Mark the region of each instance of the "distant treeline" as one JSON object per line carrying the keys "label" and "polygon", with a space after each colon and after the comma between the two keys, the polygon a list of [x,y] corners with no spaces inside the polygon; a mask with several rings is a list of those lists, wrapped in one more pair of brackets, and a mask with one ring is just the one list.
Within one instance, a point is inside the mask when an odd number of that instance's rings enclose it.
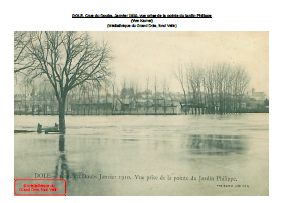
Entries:
{"label": "distant treeline", "polygon": [[[118,83],[115,78],[101,82],[93,81],[82,84],[72,90],[67,96],[65,110],[67,114],[79,115],[83,114],[151,114],[155,115],[165,114],[211,114],[268,112],[268,100],[256,100],[246,93],[249,77],[244,68],[231,66],[224,64],[203,68],[197,67],[192,65],[187,67],[180,67],[174,70],[173,74],[180,84],[184,94],[170,92],[170,81],[166,80],[158,81],[156,76],[150,81],[150,77],[144,78],[145,84],[144,90],[138,80],[124,78]],[[23,84],[22,89],[24,93],[15,97],[15,114],[58,114],[58,106],[53,89],[48,82],[34,82]]]}
{"label": "distant treeline", "polygon": [[229,65],[225,64],[214,65],[205,68],[199,67],[192,65],[175,69],[173,74],[179,82],[181,86],[183,91],[184,99],[185,106],[189,106],[185,110],[185,112],[189,110],[189,108],[195,108],[195,111],[205,108],[208,113],[217,113],[221,114],[226,113],[236,113],[240,112],[243,107],[243,100],[245,96],[245,92],[250,79],[247,73],[244,68],[240,67],[233,67]]}

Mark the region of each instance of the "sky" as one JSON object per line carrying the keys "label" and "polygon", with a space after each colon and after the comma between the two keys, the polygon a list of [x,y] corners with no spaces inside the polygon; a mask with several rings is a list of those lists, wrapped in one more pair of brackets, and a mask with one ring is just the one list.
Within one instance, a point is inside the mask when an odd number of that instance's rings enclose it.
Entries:
{"label": "sky", "polygon": [[[111,49],[113,58],[108,65],[113,68],[116,75],[116,83],[121,91],[122,82],[125,77],[129,81],[137,81],[141,86],[142,91],[146,89],[146,79],[149,75],[149,88],[153,89],[155,75],[159,84],[157,91],[162,91],[162,84],[165,78],[170,85],[170,91],[177,92],[182,92],[181,86],[177,81],[172,74],[173,70],[179,67],[192,64],[203,67],[211,66],[214,63],[219,64],[226,63],[235,66],[245,67],[250,77],[250,82],[246,91],[251,91],[253,87],[257,91],[266,93],[267,98],[269,98],[269,32],[242,32],[238,31],[218,32],[208,32],[202,31],[198,32],[186,31],[157,31],[153,32],[145,31],[136,32],[132,31],[95,31],[89,33],[93,40],[99,42],[106,41]],[[15,93],[20,93],[23,91],[19,82],[15,83]]]}
{"label": "sky", "polygon": [[172,75],[173,69],[188,64],[193,64],[205,67],[215,63],[227,63],[233,66],[235,65],[245,67],[251,79],[247,90],[251,91],[252,87],[257,91],[262,91],[269,95],[269,33],[256,31],[252,32],[231,31],[225,32],[208,32],[202,31],[198,32],[184,31],[158,31],[152,32],[144,31],[140,32],[128,31],[124,32],[118,31],[96,31],[89,34],[100,43],[102,40],[107,41],[112,51],[114,58],[109,64],[115,71],[118,82],[125,78],[136,80],[145,85],[147,75],[149,75],[152,83],[155,75],[157,76],[157,80],[161,81],[165,78],[170,82],[172,91],[181,92],[181,87]]}

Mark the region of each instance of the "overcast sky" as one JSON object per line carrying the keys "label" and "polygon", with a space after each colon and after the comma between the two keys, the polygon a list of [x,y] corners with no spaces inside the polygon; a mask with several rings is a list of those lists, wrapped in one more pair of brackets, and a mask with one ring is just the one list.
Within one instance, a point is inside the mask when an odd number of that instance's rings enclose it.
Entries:
{"label": "overcast sky", "polygon": [[[191,63],[205,67],[215,63],[225,63],[245,67],[251,79],[247,90],[250,91],[254,88],[258,91],[264,91],[269,98],[269,32],[210,32],[160,31],[156,32],[148,31],[142,31],[138,32],[130,31],[97,31],[89,33],[97,42],[107,41],[111,48],[114,59],[110,62],[109,66],[113,67],[116,74],[116,80],[120,90],[123,78],[130,80],[137,80],[141,86],[142,90],[145,90],[146,82],[146,77],[150,76],[150,89],[153,89],[153,80],[156,74],[159,85],[158,91],[162,91],[161,84],[165,78],[170,84],[170,91],[178,92],[182,92],[181,87],[172,74],[172,69]],[[15,85],[15,93],[21,93],[21,84]]]}
{"label": "overcast sky", "polygon": [[141,32],[125,31],[126,32],[112,31],[104,32],[90,32],[93,39],[100,41],[104,40],[107,41],[112,50],[112,54],[115,58],[110,64],[115,70],[119,83],[123,77],[139,79],[139,83],[145,83],[145,79],[147,75],[154,77],[155,73],[159,81],[165,78],[169,79],[171,76],[170,82],[172,87],[170,89],[176,91],[181,91],[180,87],[172,76],[172,68],[192,63],[199,65],[206,66],[215,63],[226,63],[236,65],[244,66],[249,74],[251,79],[248,91],[253,87],[258,91],[264,91],[268,96],[269,92],[269,32],[205,32],[165,31],[151,32],[145,31]]}

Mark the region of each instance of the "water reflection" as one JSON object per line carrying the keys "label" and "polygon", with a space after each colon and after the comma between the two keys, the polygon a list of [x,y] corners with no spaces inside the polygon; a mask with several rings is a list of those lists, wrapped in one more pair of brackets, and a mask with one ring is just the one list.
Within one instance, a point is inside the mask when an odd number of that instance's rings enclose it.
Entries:
{"label": "water reflection", "polygon": [[240,135],[214,135],[210,134],[206,135],[193,134],[195,135],[190,135],[188,140],[187,147],[191,149],[189,153],[196,154],[218,155],[226,155],[233,152],[239,154],[243,153],[246,149],[247,148],[246,143],[244,139],[244,136]]}
{"label": "water reflection", "polygon": [[60,135],[59,138],[59,154],[57,162],[55,169],[55,176],[58,180],[59,179],[65,178],[67,180],[69,179],[70,171],[67,163],[65,147],[65,139],[64,135]]}
{"label": "water reflection", "polygon": [[[23,134],[15,134],[15,178],[34,178],[34,173],[49,173],[57,179],[65,179],[67,183],[67,195],[178,195],[261,195],[263,190],[268,192],[268,162],[269,158],[268,147],[268,115],[263,118],[258,115],[240,115],[230,115],[231,119],[218,121],[218,116],[213,117],[205,115],[199,118],[186,116],[164,117],[160,116],[154,117],[139,116],[135,119],[126,116],[100,117],[68,117],[68,130],[66,135],[29,133]],[[249,190],[224,190],[220,188],[216,188],[213,182],[192,183],[191,181],[141,181],[135,179],[135,175],[172,175],[187,176],[212,176],[225,175],[238,178],[239,184],[252,184]],[[117,175],[116,180],[99,180],[100,174],[106,176]],[[30,125],[25,117],[19,117],[18,126]],[[118,176],[128,176],[132,176],[132,180],[121,180]],[[262,177],[266,184],[257,184],[258,177]],[[54,117],[45,116],[44,119],[53,121]],[[39,120],[44,117],[34,117]],[[246,173],[247,169],[253,173]]]}
{"label": "water reflection", "polygon": [[[143,139],[127,138],[121,139],[81,138],[77,140],[73,140],[68,147],[72,150],[67,152],[72,154],[73,164],[68,163],[65,147],[65,135],[59,135],[59,153],[55,169],[55,178],[60,179],[70,180],[70,178],[74,179],[81,178],[81,174],[85,174],[84,170],[88,170],[89,165],[96,172],[100,172],[100,164],[104,163],[106,157],[112,164],[125,157],[130,158],[129,155],[134,152],[136,157],[146,154],[146,152],[151,152],[151,156],[160,156],[165,159],[166,157],[179,156],[182,152],[193,155],[213,155],[220,156],[233,154],[243,154],[247,149],[247,141],[244,135],[229,135],[207,134],[191,134],[189,135],[184,135],[180,137],[156,139]],[[78,156],[83,156],[82,161]],[[72,167],[74,169],[75,166],[75,170],[71,170]],[[77,170],[82,172],[75,171]]]}

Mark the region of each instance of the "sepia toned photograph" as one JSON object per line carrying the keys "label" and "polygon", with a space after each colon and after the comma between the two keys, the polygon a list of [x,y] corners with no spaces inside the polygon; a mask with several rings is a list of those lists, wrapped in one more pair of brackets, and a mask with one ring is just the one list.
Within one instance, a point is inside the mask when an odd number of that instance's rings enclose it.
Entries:
{"label": "sepia toned photograph", "polygon": [[15,195],[28,195],[105,196],[269,196],[269,31],[131,31],[14,31],[14,165]]}

